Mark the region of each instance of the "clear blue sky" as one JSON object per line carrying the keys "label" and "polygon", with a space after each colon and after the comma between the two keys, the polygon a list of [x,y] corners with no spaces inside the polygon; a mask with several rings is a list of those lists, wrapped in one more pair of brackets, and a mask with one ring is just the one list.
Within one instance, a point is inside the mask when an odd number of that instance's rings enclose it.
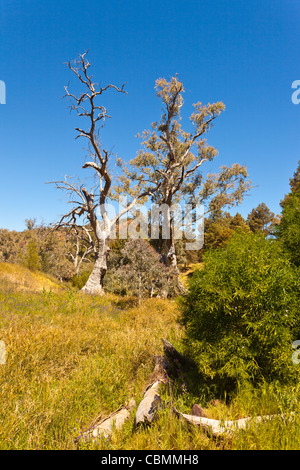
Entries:
{"label": "clear blue sky", "polygon": [[120,85],[125,81],[128,95],[110,93],[105,100],[113,119],[108,121],[103,134],[103,143],[125,160],[134,157],[141,144],[135,135],[159,118],[161,105],[154,91],[155,80],[160,77],[171,78],[176,72],[186,88],[184,111],[187,117],[192,110],[192,103],[224,101],[226,109],[207,136],[208,142],[218,148],[219,156],[213,170],[224,164],[240,163],[246,165],[251,179],[256,186],[237,210],[245,216],[261,202],[265,202],[274,213],[280,213],[279,202],[289,190],[289,181],[300,159],[300,106],[291,103],[292,82],[300,79],[300,0],[91,0],[87,2],[75,0],[0,0],[0,79],[6,83],[6,105],[0,105],[0,227],[23,231],[25,218],[34,218],[47,224],[57,219],[66,210],[66,202],[62,194],[45,183],[69,175],[85,176],[80,169],[85,157],[83,140],[75,140],[75,115],[69,113],[67,101],[61,99],[68,81],[75,85],[74,78],[64,63],[88,49],[95,79],[103,84],[112,83]]}

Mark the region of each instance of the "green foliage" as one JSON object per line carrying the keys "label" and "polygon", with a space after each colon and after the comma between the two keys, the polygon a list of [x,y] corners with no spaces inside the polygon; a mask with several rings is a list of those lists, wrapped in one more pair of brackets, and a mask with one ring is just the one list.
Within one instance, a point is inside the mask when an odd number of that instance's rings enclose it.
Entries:
{"label": "green foliage", "polygon": [[79,290],[83,288],[87,281],[91,273],[91,270],[84,270],[84,271],[80,273],[73,276],[71,280],[71,285]]}
{"label": "green foliage", "polygon": [[[6,229],[0,229],[0,262],[6,262],[22,264],[32,270],[39,270],[60,280],[66,281],[70,281],[76,272],[80,273],[86,269],[87,261],[92,261],[86,256],[88,246],[88,242],[79,237],[75,233],[65,229],[61,229],[53,231],[52,227],[40,226],[35,225],[35,219],[25,219],[27,230],[22,232],[10,231]],[[89,254],[89,258],[93,256]]]}
{"label": "green foliage", "polygon": [[275,224],[277,220],[274,213],[267,207],[265,203],[261,203],[255,208],[250,212],[247,218],[247,223],[249,227],[252,232],[260,232],[266,235],[271,235]]}
{"label": "green foliage", "polygon": [[36,226],[36,218],[32,218],[28,219],[25,219],[25,225],[28,231],[29,230],[33,230]]}
{"label": "green foliage", "polygon": [[278,234],[283,244],[284,248],[290,257],[291,261],[297,266],[300,267],[300,191],[296,192],[291,192],[286,199],[283,207],[281,220],[278,229]]}
{"label": "green foliage", "polygon": [[26,254],[24,258],[24,265],[29,269],[32,271],[36,271],[40,269],[40,259],[38,251],[38,248],[36,244],[32,239],[28,244],[27,246],[27,250]]}
{"label": "green foliage", "polygon": [[24,242],[23,238],[22,233],[15,231],[11,231],[7,229],[0,229],[0,262],[16,262],[19,256],[20,252],[24,247]]}
{"label": "green foliage", "polygon": [[280,202],[280,204],[283,209],[286,203],[289,199],[290,198],[292,193],[300,192],[300,160],[299,160],[297,169],[296,170],[294,173],[292,178],[290,178],[290,183],[289,181],[290,187],[290,193],[286,195],[285,195],[284,199]]}
{"label": "green foliage", "polygon": [[127,241],[122,249],[118,252],[112,250],[109,257],[109,270],[105,278],[105,287],[112,292],[123,295],[131,295],[138,296],[139,299],[147,297],[172,295],[176,292],[177,276],[172,276],[172,272],[160,260],[160,256],[150,244],[148,241],[141,239],[134,239]]}
{"label": "green foliage", "polygon": [[182,322],[186,328],[185,348],[195,361],[202,376],[221,391],[233,389],[239,384],[251,381],[255,383],[262,380],[288,382],[297,376],[297,368],[292,362],[292,342],[299,336],[299,281],[295,270],[286,258],[278,242],[268,240],[261,234],[235,233],[224,249],[208,251],[204,256],[204,269],[195,272],[190,282],[188,293],[182,301]]}
{"label": "green foliage", "polygon": [[209,218],[205,220],[204,231],[205,229],[204,241],[205,239],[204,249],[213,248],[217,248],[225,245],[228,241],[233,235],[236,230],[248,232],[249,228],[241,214],[237,213],[233,217],[227,212],[218,211],[217,214],[212,214]]}
{"label": "green foliage", "polygon": [[[202,171],[202,165],[213,161],[218,154],[217,149],[207,143],[206,135],[213,125],[215,120],[225,109],[225,105],[221,102],[203,105],[200,101],[193,104],[194,111],[190,115],[190,122],[193,127],[189,130],[182,127],[182,113],[184,87],[177,75],[169,81],[163,78],[158,79],[155,86],[157,97],[161,99],[163,108],[160,120],[152,123],[150,130],[145,130],[140,136],[142,140],[142,147],[134,159],[129,162],[130,167],[123,166],[122,189],[127,193],[132,182],[139,183],[146,192],[150,187],[156,188],[151,197],[151,201],[161,205],[165,204],[170,209],[173,204],[180,204],[187,203],[194,207],[189,214],[196,215],[196,207],[201,204],[205,204],[209,211],[220,210],[224,207],[233,207],[242,201],[244,196],[251,188],[246,167],[235,163],[230,166],[221,166],[219,173],[207,173],[205,177]],[[174,237],[171,232],[171,241],[164,246],[162,251],[166,266],[174,265],[174,253],[173,249]]]}
{"label": "green foliage", "polygon": [[50,229],[45,227],[36,230],[36,234],[35,235],[40,245],[41,268],[43,272],[51,275],[61,280],[69,281],[74,274],[75,269],[73,264],[70,259],[70,255],[74,249],[74,244],[68,232],[61,230],[53,231]]}

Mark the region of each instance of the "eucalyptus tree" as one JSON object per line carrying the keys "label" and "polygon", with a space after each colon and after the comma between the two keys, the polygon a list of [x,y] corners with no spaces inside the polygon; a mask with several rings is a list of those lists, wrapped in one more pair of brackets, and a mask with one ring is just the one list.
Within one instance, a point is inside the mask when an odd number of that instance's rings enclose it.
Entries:
{"label": "eucalyptus tree", "polygon": [[78,96],[69,91],[69,86],[65,87],[65,97],[71,101],[71,110],[75,111],[80,119],[86,119],[87,127],[75,127],[77,134],[76,138],[84,138],[88,141],[89,159],[84,163],[82,168],[91,170],[96,178],[96,185],[89,187],[80,181],[76,183],[72,178],[66,177],[62,180],[52,182],[61,190],[69,195],[68,203],[72,206],[71,210],[62,216],[55,226],[57,228],[62,226],[69,227],[80,227],[87,226],[92,230],[95,247],[95,261],[93,269],[85,285],[82,290],[87,293],[104,295],[103,280],[107,270],[108,242],[120,218],[135,205],[137,201],[152,193],[157,185],[150,185],[146,187],[141,179],[128,190],[126,206],[120,209],[118,213],[112,216],[109,212],[108,207],[113,191],[113,181],[112,164],[114,159],[112,153],[103,147],[100,141],[99,131],[103,126],[106,119],[110,117],[106,108],[98,102],[104,93],[113,90],[119,93],[126,93],[124,86],[118,87],[112,84],[102,86],[94,82],[89,70],[91,65],[86,52],[78,57],[75,61],[66,63],[70,70],[77,78],[83,90]]}
{"label": "eucalyptus tree", "polygon": [[214,160],[218,153],[216,149],[207,143],[206,134],[211,128],[215,120],[225,109],[224,103],[220,102],[204,105],[200,102],[196,102],[193,106],[195,110],[190,114],[191,130],[184,130],[181,124],[184,88],[182,83],[176,75],[169,81],[163,78],[157,79],[155,87],[157,96],[162,102],[163,110],[159,121],[153,122],[150,130],[145,130],[140,136],[142,140],[142,147],[135,158],[131,160],[129,166],[123,165],[123,169],[128,179],[138,180],[146,189],[150,183],[158,188],[152,195],[152,202],[167,209],[165,215],[169,229],[169,236],[165,238],[163,258],[165,265],[177,269],[177,264],[174,239],[174,214],[172,210],[172,206],[185,203],[192,215],[196,214],[196,209],[199,205],[206,206],[202,216],[209,212],[218,211],[222,208],[236,205],[242,201],[244,195],[251,187],[247,172],[246,167],[236,163],[230,166],[222,166],[218,174],[205,174],[201,171],[203,165]]}

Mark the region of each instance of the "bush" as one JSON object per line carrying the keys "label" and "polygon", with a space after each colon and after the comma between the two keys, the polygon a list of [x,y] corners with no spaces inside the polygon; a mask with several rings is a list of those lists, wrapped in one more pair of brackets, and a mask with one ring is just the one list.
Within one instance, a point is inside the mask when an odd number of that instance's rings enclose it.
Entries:
{"label": "bush", "polygon": [[79,290],[83,288],[87,281],[91,273],[91,270],[86,270],[82,272],[82,273],[74,275],[71,280],[71,285]]}
{"label": "bush", "polygon": [[287,382],[296,378],[298,370],[292,361],[292,342],[299,338],[299,282],[295,270],[286,258],[277,241],[267,240],[263,235],[236,233],[224,248],[217,250],[211,250],[204,255],[204,268],[195,272],[190,281],[187,295],[181,300],[182,312],[181,320],[186,329],[185,347],[188,353],[196,363],[202,376],[217,386],[218,390],[232,390],[239,384],[251,381],[255,383],[261,380]]}
{"label": "bush", "polygon": [[36,244],[33,240],[30,240],[27,246],[27,250],[26,254],[24,258],[24,264],[28,269],[32,271],[36,271],[40,269],[40,256],[39,258],[38,248]]}
{"label": "bush", "polygon": [[289,194],[283,207],[282,215],[280,223],[278,229],[278,234],[283,244],[285,250],[289,255],[291,260],[296,266],[300,266],[300,190],[297,192]]}
{"label": "bush", "polygon": [[172,297],[177,293],[178,285],[177,273],[176,276],[171,269],[166,268],[164,264],[160,261],[160,256],[150,244],[149,242],[143,239],[129,239],[119,253],[112,251],[109,256],[109,260],[108,264],[110,269],[104,279],[104,285],[106,289],[113,293],[121,295],[131,295],[139,297],[139,302],[142,298],[153,297]]}

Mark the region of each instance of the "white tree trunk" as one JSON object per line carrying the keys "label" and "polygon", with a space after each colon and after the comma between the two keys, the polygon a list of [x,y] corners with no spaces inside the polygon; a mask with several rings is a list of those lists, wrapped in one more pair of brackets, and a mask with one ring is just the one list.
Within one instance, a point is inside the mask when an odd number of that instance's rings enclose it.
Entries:
{"label": "white tree trunk", "polygon": [[172,267],[179,275],[179,271],[177,265],[177,259],[175,251],[175,245],[173,240],[172,239],[168,239],[166,240],[165,241],[165,252],[164,257],[166,266],[168,267]]}
{"label": "white tree trunk", "polygon": [[89,294],[104,295],[103,281],[107,270],[107,257],[109,249],[107,245],[107,239],[98,241],[98,249],[96,254],[96,258],[93,270],[88,279],[85,285],[81,290],[84,292]]}

